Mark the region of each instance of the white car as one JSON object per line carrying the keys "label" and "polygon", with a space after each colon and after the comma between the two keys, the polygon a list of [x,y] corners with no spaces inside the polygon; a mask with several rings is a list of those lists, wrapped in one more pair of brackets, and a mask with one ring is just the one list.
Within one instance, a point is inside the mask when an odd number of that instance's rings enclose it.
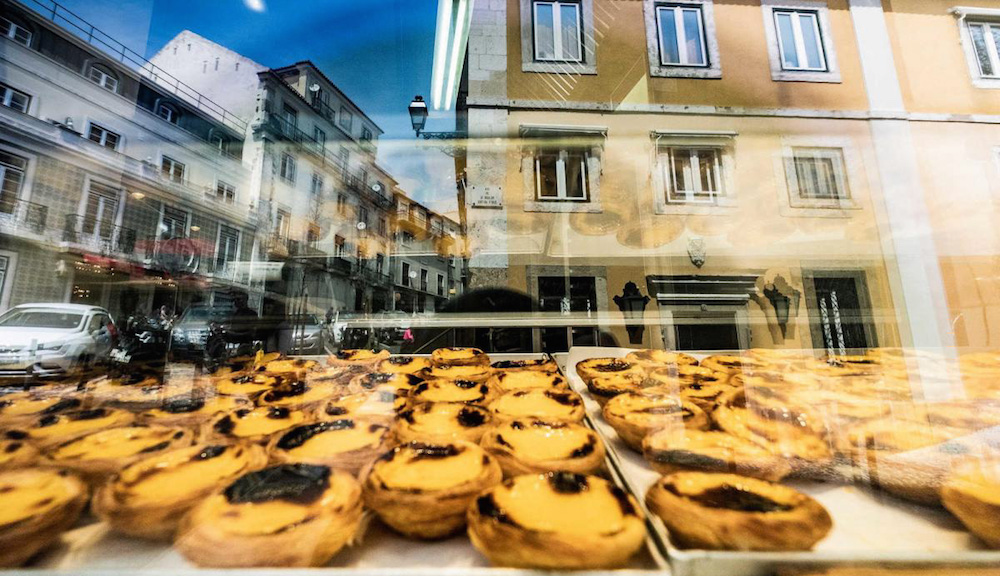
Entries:
{"label": "white car", "polygon": [[106,358],[112,346],[116,332],[112,317],[106,309],[89,305],[52,303],[19,304],[0,315],[0,378],[50,378],[69,375],[78,369],[90,367]]}

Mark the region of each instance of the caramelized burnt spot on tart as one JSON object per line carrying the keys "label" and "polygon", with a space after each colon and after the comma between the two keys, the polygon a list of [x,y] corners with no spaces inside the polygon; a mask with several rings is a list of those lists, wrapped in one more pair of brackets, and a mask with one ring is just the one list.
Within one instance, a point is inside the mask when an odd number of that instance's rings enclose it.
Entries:
{"label": "caramelized burnt spot on tart", "polygon": [[576,368],[577,373],[586,383],[594,378],[605,376],[631,374],[642,375],[646,372],[636,363],[620,358],[612,358],[591,358],[577,363]]}
{"label": "caramelized burnt spot on tart", "polygon": [[430,402],[435,403],[446,402],[476,404],[484,404],[492,398],[492,390],[487,384],[477,381],[459,379],[459,380],[434,379],[422,382],[411,390],[410,397],[413,402]]}
{"label": "caramelized burnt spot on tart", "polygon": [[301,505],[311,504],[319,499],[328,488],[331,470],[326,466],[294,463],[276,466],[245,474],[227,487],[223,493],[229,504],[257,504],[279,500]]}
{"label": "caramelized burnt spot on tart", "polygon": [[82,405],[81,400],[75,397],[61,398],[54,396],[38,396],[29,392],[19,392],[0,396],[0,421],[13,418],[54,414],[79,409]]}
{"label": "caramelized burnt spot on tart", "polygon": [[713,487],[696,494],[684,496],[677,491],[676,487],[671,484],[666,484],[665,488],[676,495],[685,497],[705,507],[757,513],[786,512],[793,509],[794,505],[787,503],[781,503],[761,494],[752,491],[743,486],[736,486],[728,484]]}
{"label": "caramelized burnt spot on tart", "polygon": [[396,426],[396,434],[399,441],[422,440],[446,441],[456,439],[462,439],[474,442],[478,442],[491,419],[489,412],[484,408],[477,405],[446,402],[429,402],[417,404],[400,412]]}
{"label": "caramelized burnt spot on tart", "polygon": [[527,389],[563,389],[568,388],[568,383],[562,375],[532,370],[501,372],[493,377],[490,382],[499,390],[508,391]]}
{"label": "caramelized burnt spot on tart", "polygon": [[334,395],[335,387],[318,383],[310,384],[302,380],[289,380],[263,393],[258,399],[258,404],[262,405],[285,406],[294,406],[313,405]]}
{"label": "caramelized burnt spot on tart", "polygon": [[495,362],[491,365],[494,369],[506,371],[513,371],[532,370],[555,373],[558,369],[554,361],[549,357],[536,359],[505,360]]}
{"label": "caramelized burnt spot on tart", "polygon": [[361,419],[343,418],[339,419],[308,424],[295,427],[281,435],[276,442],[272,441],[272,453],[282,459],[328,465],[351,472],[356,473],[373,459],[388,441],[389,435],[389,426]]}
{"label": "caramelized burnt spot on tart", "polygon": [[359,362],[366,363],[388,358],[389,354],[385,351],[380,351],[373,349],[342,349],[335,354],[334,359],[344,362]]}
{"label": "caramelized burnt spot on tart", "polygon": [[241,438],[249,438],[260,439],[303,423],[305,416],[303,412],[280,406],[262,406],[251,409],[240,409],[221,416],[211,424],[211,430],[220,435]]}
{"label": "caramelized burnt spot on tart", "polygon": [[376,365],[376,370],[380,372],[389,372],[393,373],[414,375],[431,366],[431,362],[428,358],[409,356],[390,356],[389,358],[381,361]]}

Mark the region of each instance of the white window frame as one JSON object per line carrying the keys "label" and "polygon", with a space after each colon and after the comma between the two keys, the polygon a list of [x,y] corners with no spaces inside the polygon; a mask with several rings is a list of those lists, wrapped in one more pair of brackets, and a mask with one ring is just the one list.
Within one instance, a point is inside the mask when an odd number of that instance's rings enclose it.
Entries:
{"label": "white window frame", "polygon": [[[522,72],[593,75],[597,74],[594,17],[594,0],[520,0]],[[537,38],[535,30],[536,3],[551,4],[576,4],[581,37],[580,58],[576,60],[562,59],[543,60],[536,58]],[[553,34],[561,47],[561,36],[556,28]],[[560,12],[556,9],[555,13],[561,18]]]}
{"label": "white window frame", "polygon": [[[826,47],[822,40],[818,13],[808,10],[776,9],[772,11],[772,16],[775,20],[775,26],[777,31],[777,18],[781,15],[787,15],[791,18],[794,47],[785,46],[781,34],[777,34],[778,46],[782,69],[788,71],[827,72],[826,57]],[[805,27],[802,22],[805,17],[812,23],[808,26],[814,34],[819,47],[820,65],[813,67],[804,64],[797,66],[792,66],[786,63],[785,53],[790,48],[794,48],[796,58],[800,63],[807,62],[808,58],[803,35]]]}
{"label": "white window frame", "polygon": [[[314,172],[311,179],[310,186],[310,194],[317,197],[321,197],[323,194],[325,183],[323,176],[319,174]],[[318,191],[317,188],[317,182],[318,184]]]}
{"label": "white window frame", "polygon": [[351,133],[353,125],[353,114],[347,106],[342,105],[339,113],[338,126],[349,134]]}
{"label": "white window frame", "polygon": [[[0,83],[0,105],[22,113],[27,114],[31,104],[32,96],[3,83]],[[13,100],[15,96],[20,96],[24,98],[24,107],[22,108],[12,106]]]}
{"label": "white window frame", "polygon": [[[222,267],[226,266],[232,262],[238,262],[240,258],[242,236],[242,232],[239,228],[220,222],[217,232],[215,266],[217,270]],[[223,230],[224,227],[229,228],[236,231],[236,249],[232,259],[227,259],[221,262],[223,244],[222,246]]]}
{"label": "white window frame", "polygon": [[[120,187],[120,183],[115,183],[96,178],[86,175],[84,185],[84,193],[81,195],[76,214],[80,217],[77,232],[83,233],[82,229],[87,213],[87,208],[92,194],[101,195],[91,189],[95,185],[116,192],[113,218],[111,224],[114,227],[121,227],[124,216],[125,194],[125,189]],[[95,221],[93,235],[99,235],[99,225],[104,222]],[[104,196],[109,197],[106,193]]]}
{"label": "white window frame", "polygon": [[535,179],[535,201],[540,202],[572,202],[585,203],[590,201],[590,182],[589,152],[584,149],[572,149],[582,155],[581,161],[584,172],[582,197],[572,197],[567,195],[568,187],[566,168],[567,162],[571,149],[567,147],[551,150],[546,150],[543,154],[558,154],[556,161],[556,183],[557,195],[542,197],[541,192],[541,184],[540,171],[541,153],[536,153],[534,157]]}
{"label": "white window frame", "polygon": [[[841,83],[842,79],[835,48],[829,16],[829,10],[825,2],[810,0],[762,0],[762,9],[772,80],[777,81],[830,83]],[[818,29],[818,39],[825,68],[817,69],[800,67],[792,69],[786,68],[782,54],[782,44],[776,22],[776,12],[808,12],[815,15],[815,25]],[[802,48],[799,34],[797,35],[796,50],[802,63],[802,55],[798,51]]]}
{"label": "white window frame", "polygon": [[[522,147],[521,170],[523,174],[524,198],[524,210],[530,212],[601,212],[601,181],[604,143],[607,136],[607,128],[600,126],[521,125],[520,135],[525,143]],[[540,198],[539,168],[538,157],[540,152],[550,153],[567,151],[570,149],[583,150],[585,154],[586,168],[585,199],[564,197],[565,187],[561,188],[560,197],[554,198]],[[550,141],[567,142],[563,145],[548,145]]]}
{"label": "white window frame", "polygon": [[118,93],[118,89],[120,85],[119,78],[111,73],[109,67],[107,72],[100,68],[107,68],[107,66],[101,63],[91,63],[87,72],[87,78],[98,86],[107,90],[113,93]]}
{"label": "white window frame", "polygon": [[230,205],[235,204],[236,196],[236,186],[223,180],[217,178],[215,187],[211,195],[212,199]]}
{"label": "white window frame", "polygon": [[[161,176],[164,176],[168,181],[181,184],[187,181],[187,165],[165,154],[162,154],[159,168]],[[181,172],[180,179],[175,178],[174,173],[174,167],[181,166]],[[167,174],[164,174],[164,164],[168,162],[170,163],[171,167]]]}
{"label": "white window frame", "polygon": [[290,211],[285,209],[280,208],[276,210],[275,217],[275,237],[281,239],[288,239],[291,231],[291,222],[292,216]]}
{"label": "white window frame", "polygon": [[[654,210],[655,214],[708,214],[713,215],[728,213],[737,203],[737,195],[735,182],[735,151],[737,132],[727,131],[654,130],[650,132],[652,165],[651,175]],[[669,165],[664,162],[668,151],[673,149],[711,149],[717,151],[717,185],[720,191],[709,200],[694,199],[690,201],[669,200],[673,176]]]}
{"label": "white window frame", "polygon": [[212,146],[217,149],[220,154],[225,153],[226,149],[227,139],[223,135],[216,133],[212,133],[209,137],[209,141]]}
{"label": "white window frame", "polygon": [[1000,46],[997,45],[996,39],[992,31],[993,28],[1000,30],[1000,22],[992,22],[984,20],[968,21],[967,24],[971,38],[971,28],[975,26],[984,28],[984,39],[986,43],[987,56],[993,70],[993,74],[987,74],[982,70],[982,66],[978,57],[978,51],[973,42],[973,48],[976,53],[976,64],[981,78],[994,79],[1000,78]]}
{"label": "white window frame", "polygon": [[169,123],[176,125],[178,124],[179,114],[177,107],[172,104],[163,102],[157,104],[156,111],[156,115]]}
{"label": "white window frame", "polygon": [[290,184],[295,184],[297,177],[297,162],[294,156],[284,151],[279,158],[279,169],[278,174],[280,179]]}
{"label": "white window frame", "polygon": [[326,149],[327,137],[326,132],[319,127],[314,125],[314,132],[313,137],[316,142],[319,143],[323,151],[327,150]]}
{"label": "white window frame", "polygon": [[[14,199],[15,205],[20,200],[24,199],[26,184],[28,177],[28,172],[32,164],[31,159],[25,156],[3,149],[2,150],[3,153],[24,161],[24,167],[20,169],[12,166],[13,169],[21,173],[20,183]],[[0,164],[0,185],[2,185],[8,170],[7,165]]]}
{"label": "white window frame", "polygon": [[[662,4],[656,6],[657,39],[659,43],[659,61],[661,66],[696,67],[707,67],[709,62],[705,37],[704,15],[700,6],[687,6],[676,4]],[[699,30],[699,41],[703,62],[691,62],[689,56],[684,47],[687,43],[687,32],[684,20],[684,12],[693,12],[697,14]],[[663,41],[662,27],[668,11],[674,25],[674,29],[677,36],[679,62],[669,62],[665,60],[665,51]]]}
{"label": "white window frame", "polygon": [[[583,26],[582,7],[580,2],[555,0],[532,0],[532,16],[534,60],[540,62],[582,63],[585,59],[583,37]],[[551,6],[553,15],[553,58],[540,58],[538,49],[539,37],[537,24],[539,6]],[[576,13],[576,27],[580,32],[581,37],[577,38],[578,58],[567,57],[564,51],[562,29],[562,10],[563,6],[572,6]]]}
{"label": "white window frame", "polygon": [[[8,39],[26,47],[30,47],[33,36],[32,32],[19,24],[7,18],[0,16],[0,23],[6,24],[7,30],[4,36]],[[18,31],[22,32],[27,38],[18,38]]]}
{"label": "white window frame", "polygon": [[[190,237],[190,229],[192,216],[191,212],[175,206],[169,206],[165,203],[161,203],[160,216],[157,228],[157,239],[164,240],[162,236],[166,231],[163,227],[165,223],[168,209],[179,214],[184,213],[184,222],[182,228],[182,238]],[[120,206],[118,210],[122,210]]]}
{"label": "white window frame", "polygon": [[990,76],[983,75],[971,33],[971,26],[978,25],[996,26],[1000,27],[1000,9],[993,8],[967,7],[960,7],[951,8],[951,13],[956,16],[960,39],[965,53],[971,81],[975,87],[983,89],[1000,89],[1000,48],[991,34],[986,34],[987,50],[993,49],[989,55],[995,74]]}
{"label": "white window frame", "polygon": [[[673,77],[715,79],[722,77],[722,71],[714,17],[714,0],[643,0],[649,66],[651,77]],[[702,37],[702,49],[707,62],[703,65],[664,63],[662,59],[662,50],[660,34],[660,11],[664,8],[699,9]]]}
{"label": "white window frame", "polygon": [[0,284],[0,311],[6,311],[9,305],[10,296],[13,290],[13,286],[17,265],[18,254],[15,252],[0,250],[0,257],[6,259],[6,265],[3,276],[3,280]]}
{"label": "white window frame", "polygon": [[[110,130],[98,124],[91,122],[88,127],[87,138],[88,140],[105,148],[112,150],[117,150],[122,140],[121,135]],[[113,135],[115,138],[115,142],[114,146],[107,146],[107,139],[109,135]],[[100,132],[99,140],[95,140],[90,136],[96,131]]]}
{"label": "white window frame", "polygon": [[[853,193],[848,175],[848,153],[843,147],[832,145],[802,145],[796,144],[785,147],[784,156],[784,167],[789,199],[789,205],[793,208],[835,208],[854,207]],[[807,156],[817,158],[833,158],[834,181],[838,194],[833,198],[812,198],[802,196],[802,192],[799,188],[796,158]]]}
{"label": "white window frame", "polygon": [[[720,148],[709,146],[669,146],[661,148],[658,155],[660,159],[660,167],[666,187],[664,188],[665,202],[669,204],[700,204],[715,205],[725,194],[722,156],[723,152]],[[688,160],[691,182],[695,186],[694,190],[678,190],[674,177],[678,160],[674,153],[681,150],[690,151],[691,155]],[[712,155],[713,159],[714,190],[705,191],[701,189],[700,166],[700,160],[703,153]],[[684,195],[684,199],[679,198]]]}

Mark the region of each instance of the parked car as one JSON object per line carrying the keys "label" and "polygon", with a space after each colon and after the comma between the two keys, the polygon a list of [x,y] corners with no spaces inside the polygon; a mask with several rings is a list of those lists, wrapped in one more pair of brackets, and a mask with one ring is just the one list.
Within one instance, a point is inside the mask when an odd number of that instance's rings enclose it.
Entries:
{"label": "parked car", "polygon": [[170,355],[172,359],[180,361],[201,361],[204,356],[205,346],[213,322],[219,323],[224,321],[233,313],[233,308],[226,306],[213,306],[196,304],[188,307],[174,324],[171,333]]}
{"label": "parked car", "polygon": [[88,305],[56,303],[32,303],[15,306],[0,316],[0,378],[47,379],[72,376],[105,362],[117,336],[117,331],[110,313],[104,308]]}
{"label": "parked car", "polygon": [[328,328],[318,316],[313,314],[304,314],[288,318],[288,328],[290,332],[290,342],[289,353],[303,355],[319,355],[327,353],[326,346],[329,339]]}

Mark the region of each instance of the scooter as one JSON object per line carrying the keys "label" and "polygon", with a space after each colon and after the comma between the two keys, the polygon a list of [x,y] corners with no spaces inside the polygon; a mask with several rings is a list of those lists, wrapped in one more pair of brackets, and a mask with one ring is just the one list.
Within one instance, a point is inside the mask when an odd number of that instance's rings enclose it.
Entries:
{"label": "scooter", "polygon": [[142,315],[132,315],[128,319],[124,328],[120,332],[117,342],[109,353],[109,376],[120,379],[125,382],[138,382],[150,377],[162,382],[164,378],[170,339],[170,323],[149,318]]}

